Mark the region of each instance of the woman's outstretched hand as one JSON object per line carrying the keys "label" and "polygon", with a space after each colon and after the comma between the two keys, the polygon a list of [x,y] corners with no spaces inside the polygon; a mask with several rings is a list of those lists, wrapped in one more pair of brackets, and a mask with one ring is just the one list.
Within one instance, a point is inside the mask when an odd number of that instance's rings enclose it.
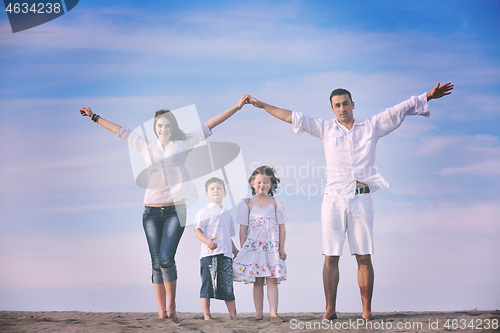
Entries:
{"label": "woman's outstretched hand", "polygon": [[87,107],[84,107],[79,110],[79,111],[82,116],[88,116],[88,117],[92,118],[93,114],[93,113],[91,109]]}
{"label": "woman's outstretched hand", "polygon": [[243,94],[242,96],[236,105],[240,110],[244,105],[249,104],[250,104],[249,97],[251,97],[247,94]]}

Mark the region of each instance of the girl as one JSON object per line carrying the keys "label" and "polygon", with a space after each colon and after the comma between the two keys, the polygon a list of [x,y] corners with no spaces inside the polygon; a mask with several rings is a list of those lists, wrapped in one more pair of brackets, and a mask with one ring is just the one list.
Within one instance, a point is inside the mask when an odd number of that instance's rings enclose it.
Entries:
{"label": "girl", "polygon": [[234,281],[253,283],[253,294],[257,320],[263,320],[263,307],[264,285],[267,284],[267,294],[269,302],[271,321],[284,321],[277,313],[278,303],[278,283],[286,279],[286,254],[284,249],[286,233],[285,229],[286,215],[280,200],[273,197],[278,186],[279,180],[275,175],[274,169],[268,166],[261,166],[254,171],[249,179],[249,183],[254,196],[250,199],[246,199],[239,204],[236,222],[240,224],[240,241],[241,249],[233,262]]}
{"label": "girl", "polygon": [[80,109],[81,116],[87,116],[96,123],[116,134],[136,149],[140,151],[144,157],[147,165],[147,187],[144,201],[143,226],[146,236],[152,263],[152,279],[158,310],[159,318],[170,318],[177,321],[175,297],[176,291],[177,272],[174,257],[186,223],[186,206],[196,198],[197,194],[193,184],[189,180],[189,175],[184,165],[188,152],[197,144],[211,135],[211,130],[218,125],[226,120],[248,103],[248,96],[244,94],[236,105],[209,120],[193,133],[187,134],[181,130],[174,115],[168,110],[160,110],[155,113],[153,129],[159,141],[153,142],[146,139],[128,129],[94,114],[90,108],[85,107]]}

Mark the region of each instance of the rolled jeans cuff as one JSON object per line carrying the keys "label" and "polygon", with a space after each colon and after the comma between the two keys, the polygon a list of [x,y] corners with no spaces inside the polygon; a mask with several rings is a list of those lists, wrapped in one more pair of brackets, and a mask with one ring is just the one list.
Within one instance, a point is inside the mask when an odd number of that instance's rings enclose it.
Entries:
{"label": "rolled jeans cuff", "polygon": [[169,267],[161,267],[160,270],[154,269],[152,271],[152,283],[155,284],[162,284],[166,282],[170,282],[178,280],[177,279],[177,271],[175,263],[174,265],[173,265]]}

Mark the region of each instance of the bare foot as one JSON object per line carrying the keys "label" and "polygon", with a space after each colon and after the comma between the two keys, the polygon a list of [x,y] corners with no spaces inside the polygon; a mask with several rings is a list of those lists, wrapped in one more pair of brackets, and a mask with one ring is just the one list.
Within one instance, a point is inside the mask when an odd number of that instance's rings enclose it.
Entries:
{"label": "bare foot", "polygon": [[333,320],[337,319],[337,317],[336,312],[325,312],[325,313],[322,319]]}
{"label": "bare foot", "polygon": [[238,318],[236,314],[237,313],[231,314],[230,312],[230,315],[231,319],[236,320],[238,320]]}
{"label": "bare foot", "polygon": [[363,312],[362,318],[366,320],[367,321],[371,321],[373,318],[372,314],[370,313],[372,312]]}
{"label": "bare foot", "polygon": [[176,322],[178,321],[177,315],[175,311],[169,314],[167,311],[167,316],[170,320],[171,319]]}
{"label": "bare foot", "polygon": [[206,314],[208,315],[204,315],[204,320],[213,320],[213,319],[210,314]]}

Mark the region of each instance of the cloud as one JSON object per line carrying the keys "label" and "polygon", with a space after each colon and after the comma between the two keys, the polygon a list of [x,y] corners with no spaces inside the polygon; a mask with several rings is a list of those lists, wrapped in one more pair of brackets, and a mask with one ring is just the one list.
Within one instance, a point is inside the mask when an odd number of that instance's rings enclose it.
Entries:
{"label": "cloud", "polygon": [[459,167],[451,167],[445,168],[438,172],[439,174],[447,176],[450,175],[468,174],[484,176],[495,176],[500,175],[500,159],[496,159]]}

